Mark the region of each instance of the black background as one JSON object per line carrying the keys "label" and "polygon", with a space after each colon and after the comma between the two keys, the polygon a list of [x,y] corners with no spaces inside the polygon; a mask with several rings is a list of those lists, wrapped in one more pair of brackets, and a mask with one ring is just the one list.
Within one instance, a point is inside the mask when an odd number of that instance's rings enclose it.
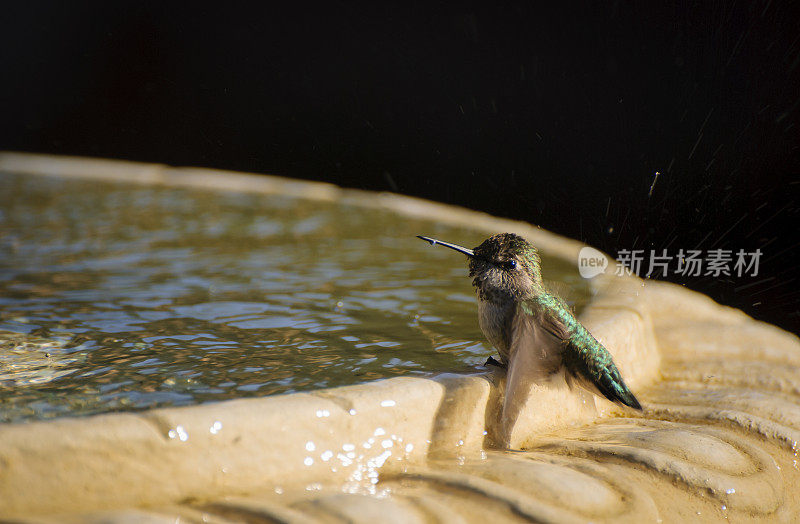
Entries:
{"label": "black background", "polygon": [[800,331],[800,239],[798,234],[800,175],[800,17],[791,2],[637,3],[612,2],[483,4],[436,7],[425,4],[253,4],[138,2],[35,2],[4,5],[0,31],[1,102],[0,149],[107,157],[234,169],[329,181],[349,187],[396,191],[520,219],[589,243],[615,256],[620,249],[700,249],[763,250],[758,277],[666,277],[795,332]]}

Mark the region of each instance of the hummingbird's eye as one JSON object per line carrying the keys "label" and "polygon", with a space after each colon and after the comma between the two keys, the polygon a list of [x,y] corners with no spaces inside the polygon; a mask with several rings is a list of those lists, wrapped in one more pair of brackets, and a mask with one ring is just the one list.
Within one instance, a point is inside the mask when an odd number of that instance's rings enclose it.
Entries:
{"label": "hummingbird's eye", "polygon": [[516,268],[517,264],[516,260],[512,259],[507,261],[506,261],[504,265],[506,269],[508,269],[512,270]]}

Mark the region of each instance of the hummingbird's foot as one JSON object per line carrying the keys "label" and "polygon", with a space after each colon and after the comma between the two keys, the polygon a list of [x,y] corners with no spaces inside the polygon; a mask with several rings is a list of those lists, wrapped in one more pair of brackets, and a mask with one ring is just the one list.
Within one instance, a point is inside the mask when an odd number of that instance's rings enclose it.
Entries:
{"label": "hummingbird's foot", "polygon": [[499,367],[503,369],[507,369],[507,364],[498,361],[491,356],[489,356],[484,366],[495,366]]}

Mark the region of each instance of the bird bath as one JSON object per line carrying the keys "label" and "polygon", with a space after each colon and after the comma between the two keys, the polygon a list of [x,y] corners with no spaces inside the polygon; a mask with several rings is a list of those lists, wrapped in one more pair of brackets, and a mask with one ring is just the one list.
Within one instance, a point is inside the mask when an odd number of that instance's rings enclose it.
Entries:
{"label": "bird bath", "polygon": [[[0,157],[4,257],[0,325],[3,334],[0,445],[0,518],[86,521],[356,521],[582,521],[790,520],[800,509],[793,486],[799,481],[797,442],[800,437],[800,345],[796,337],[678,286],[609,275],[581,281],[574,267],[581,244],[524,224],[419,200],[270,177],[140,164],[4,153]],[[586,326],[612,352],[621,372],[646,409],[641,415],[566,391],[535,387],[513,432],[512,451],[496,449],[493,436],[504,372],[480,366],[492,351],[481,337],[463,259],[422,245],[413,235],[426,234],[470,245],[499,230],[523,234],[543,251],[546,276],[570,285]]]}
{"label": "bird bath", "polygon": [[[420,230],[479,241],[480,233],[421,219],[402,219],[391,211],[277,195],[31,176],[0,173],[0,253],[0,341],[6,359],[0,377],[0,422],[146,409],[326,388],[397,376],[428,376],[445,371],[474,372],[492,352],[475,324],[475,302],[463,260],[424,248],[413,236]],[[583,304],[591,291],[573,266],[558,258],[545,259],[545,275],[565,286]]]}

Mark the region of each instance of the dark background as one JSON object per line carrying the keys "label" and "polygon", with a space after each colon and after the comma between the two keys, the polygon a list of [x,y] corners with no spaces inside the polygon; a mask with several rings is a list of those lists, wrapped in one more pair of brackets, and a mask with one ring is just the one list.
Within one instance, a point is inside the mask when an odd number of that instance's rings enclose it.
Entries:
{"label": "dark background", "polygon": [[269,173],[414,195],[532,222],[615,254],[621,249],[702,249],[763,250],[757,277],[667,277],[760,318],[800,332],[799,236],[800,136],[797,123],[800,110],[800,16],[790,2],[759,2],[639,3],[537,3],[440,7],[405,4],[389,8],[371,4],[217,4],[150,2],[41,2],[5,4],[0,25],[0,149],[108,157]]}

